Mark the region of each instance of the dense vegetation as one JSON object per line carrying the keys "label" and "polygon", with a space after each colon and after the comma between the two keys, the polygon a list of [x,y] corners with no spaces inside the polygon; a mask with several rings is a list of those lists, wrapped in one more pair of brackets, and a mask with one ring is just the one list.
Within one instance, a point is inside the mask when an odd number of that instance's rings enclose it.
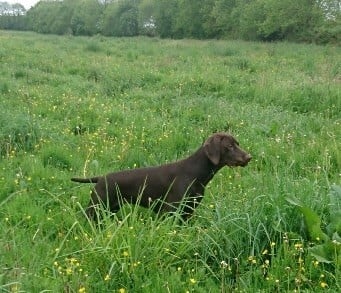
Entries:
{"label": "dense vegetation", "polygon": [[56,1],[50,0],[40,2],[26,13],[23,7],[16,5],[11,9],[5,2],[1,2],[0,9],[0,28],[11,29],[31,30],[42,33],[84,35],[129,36],[146,35],[159,36],[163,38],[194,38],[198,39],[221,38],[270,41],[283,40],[323,43],[340,43],[341,29],[341,11],[340,0],[281,0],[201,0],[119,0],[115,1],[83,0],[72,0]]}
{"label": "dense vegetation", "polygon": [[[341,204],[340,171],[341,106],[340,93],[340,48],[329,46],[254,43],[238,41],[165,40],[153,38],[121,38],[53,36],[0,31],[0,156],[0,292],[223,292],[293,292],[340,291]],[[233,133],[244,147],[254,158],[247,168],[222,169],[208,186],[204,200],[189,222],[181,224],[173,217],[161,219],[149,211],[127,205],[116,215],[98,228],[85,220],[83,210],[89,199],[90,185],[81,185],[70,182],[72,176],[87,176],[122,169],[154,165],[179,159],[193,152],[212,132],[225,130]]]}

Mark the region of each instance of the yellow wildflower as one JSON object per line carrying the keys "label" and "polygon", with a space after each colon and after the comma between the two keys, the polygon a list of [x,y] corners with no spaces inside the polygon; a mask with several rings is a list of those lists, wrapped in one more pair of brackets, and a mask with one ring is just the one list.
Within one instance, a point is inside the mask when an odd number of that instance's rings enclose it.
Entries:
{"label": "yellow wildflower", "polygon": [[328,284],[324,282],[321,282],[320,285],[323,289],[324,288],[328,287]]}
{"label": "yellow wildflower", "polygon": [[72,269],[71,268],[67,268],[66,270],[66,274],[69,275],[73,274],[72,273]]}

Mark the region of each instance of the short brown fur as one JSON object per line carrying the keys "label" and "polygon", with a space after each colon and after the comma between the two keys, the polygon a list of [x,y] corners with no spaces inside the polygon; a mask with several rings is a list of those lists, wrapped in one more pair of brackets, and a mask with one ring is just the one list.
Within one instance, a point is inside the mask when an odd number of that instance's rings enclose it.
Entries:
{"label": "short brown fur", "polygon": [[86,211],[88,217],[92,219],[96,219],[96,206],[103,205],[112,212],[117,212],[120,207],[120,197],[126,201],[133,204],[137,203],[144,207],[152,207],[155,211],[168,212],[176,211],[180,203],[185,199],[186,203],[182,212],[182,217],[185,219],[192,215],[193,211],[203,198],[205,188],[208,183],[219,170],[226,165],[231,167],[240,166],[245,167],[252,157],[239,147],[239,143],[230,134],[224,133],[215,133],[205,141],[203,145],[192,155],[182,160],[176,162],[154,167],[149,167],[116,172],[101,176],[89,178],[71,178],[72,181],[83,183],[96,183],[91,195],[91,199]]}

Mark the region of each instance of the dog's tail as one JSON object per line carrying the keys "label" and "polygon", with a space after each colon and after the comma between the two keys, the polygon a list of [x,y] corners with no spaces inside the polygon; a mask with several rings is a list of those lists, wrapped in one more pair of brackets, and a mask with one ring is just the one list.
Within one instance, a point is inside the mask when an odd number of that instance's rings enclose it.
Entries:
{"label": "dog's tail", "polygon": [[83,183],[97,183],[100,177],[94,177],[90,178],[71,178],[71,181]]}

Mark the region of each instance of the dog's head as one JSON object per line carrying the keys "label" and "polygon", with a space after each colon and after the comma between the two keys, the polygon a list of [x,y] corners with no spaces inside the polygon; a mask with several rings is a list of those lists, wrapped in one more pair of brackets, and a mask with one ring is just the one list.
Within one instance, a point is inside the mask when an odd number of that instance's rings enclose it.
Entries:
{"label": "dog's head", "polygon": [[227,133],[215,133],[210,137],[206,140],[203,146],[206,154],[210,161],[215,165],[221,167],[225,165],[232,167],[239,166],[245,167],[252,158],[251,155],[246,152],[239,147],[239,144],[234,137]]}

